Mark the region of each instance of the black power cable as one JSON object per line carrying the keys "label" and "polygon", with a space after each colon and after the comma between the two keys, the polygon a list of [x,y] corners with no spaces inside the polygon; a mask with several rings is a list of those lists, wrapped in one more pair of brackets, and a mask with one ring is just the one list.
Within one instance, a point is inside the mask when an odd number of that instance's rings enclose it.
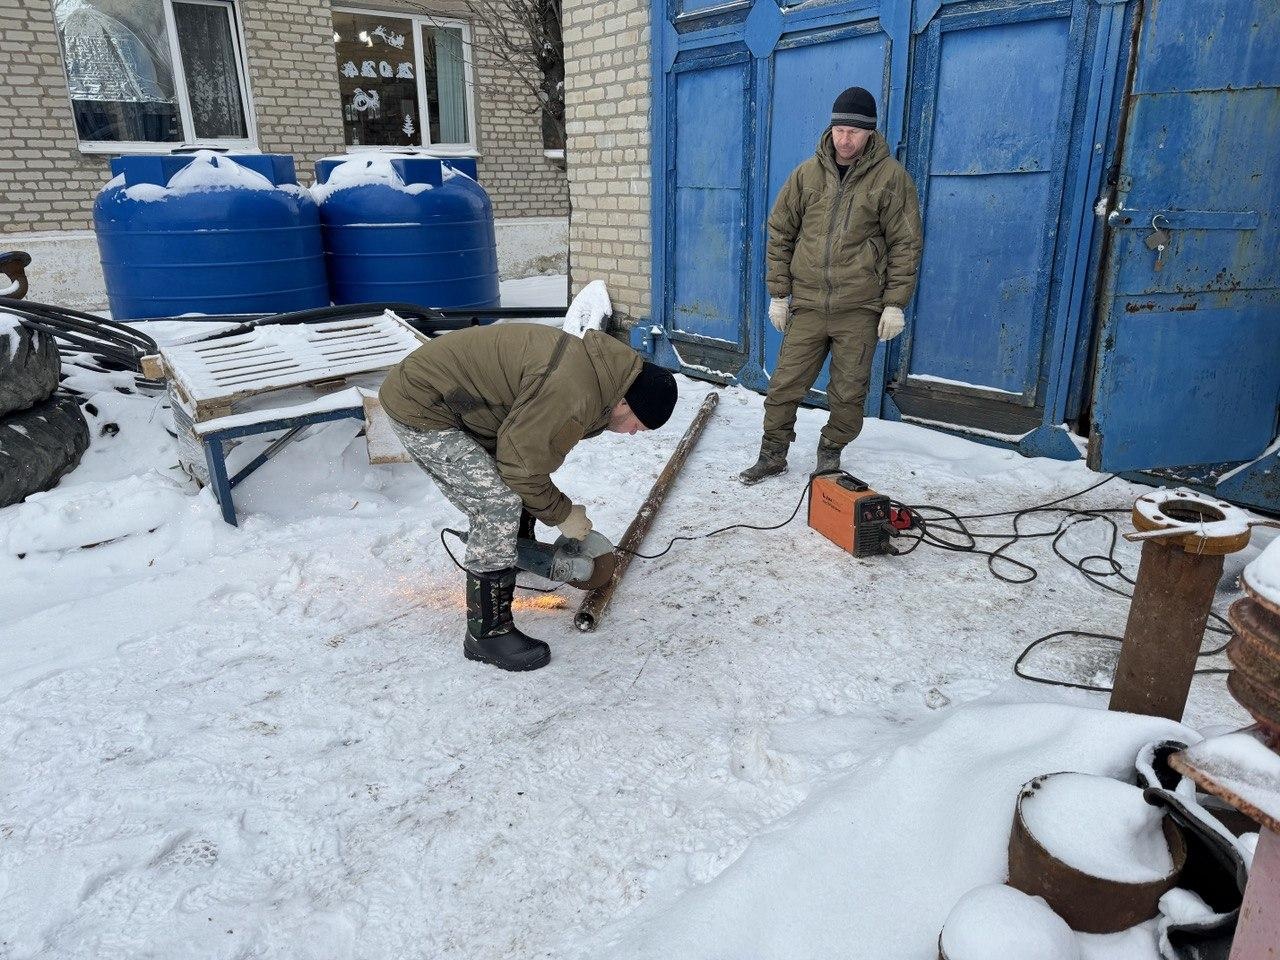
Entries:
{"label": "black power cable", "polygon": [[[1038,571],[1030,565],[1006,556],[1005,551],[1019,541],[1052,537],[1051,548],[1056,556],[1095,585],[1131,601],[1133,594],[1104,580],[1113,576],[1133,587],[1136,581],[1126,575],[1115,554],[1120,534],[1118,525],[1111,515],[1131,513],[1128,507],[1086,509],[1062,506],[1069,501],[1099,488],[1117,478],[1111,475],[1085,489],[1043,504],[1015,510],[959,516],[945,509],[926,505],[908,507],[921,526],[913,545],[901,553],[910,553],[923,543],[956,552],[970,552],[986,556],[989,570],[997,579],[1014,584],[1029,583],[1038,576]],[[1112,688],[1044,677],[1026,671],[1023,665],[1033,651],[1044,644],[1064,636],[1122,643],[1123,637],[1077,630],[1061,630],[1039,637],[1024,648],[1015,660],[1013,668],[1016,676],[1035,683],[1098,692],[1110,692]],[[1109,527],[1107,553],[1089,555],[1076,560],[1063,553],[1061,541],[1078,524],[1101,521]],[[1001,518],[1012,517],[1013,532],[988,534],[971,532],[964,521]],[[1022,531],[1020,524],[1029,515],[1055,513],[1063,514],[1055,529],[1028,533]],[[1212,611],[1209,619],[1220,626],[1206,626],[1206,632],[1230,637],[1231,631],[1226,619]],[[934,529],[963,538],[965,542],[957,543],[938,536],[930,528],[930,520],[920,511],[933,511],[943,516],[932,518]],[[1028,576],[1017,578],[1003,575],[995,566],[997,560],[1027,572]],[[992,551],[979,549],[976,542],[982,538],[1006,541]],[[1224,642],[1199,652],[1198,657],[1209,657],[1222,653],[1226,646]],[[1196,675],[1227,674],[1227,668],[1202,668],[1195,671]],[[938,524],[939,519],[949,520],[953,526]]]}
{"label": "black power cable", "polygon": [[73,309],[26,300],[0,297],[0,309],[16,316],[24,326],[47,333],[58,341],[60,353],[90,353],[105,369],[141,373],[141,358],[158,350],[155,341],[137,329],[115,321]]}
{"label": "black power cable", "polygon": [[[1088,487],[1047,502],[1013,510],[963,515],[935,505],[906,505],[890,499],[891,507],[908,512],[913,527],[894,531],[895,536],[909,536],[914,542],[896,554],[907,555],[924,545],[956,553],[971,553],[986,557],[989,571],[998,580],[1015,585],[1029,583],[1037,578],[1040,572],[1030,564],[1006,556],[1006,551],[1020,541],[1051,538],[1051,549],[1058,558],[1100,588],[1130,600],[1133,594],[1104,580],[1113,576],[1132,587],[1136,582],[1125,574],[1115,555],[1120,535],[1118,526],[1112,515],[1130,513],[1130,507],[1083,508],[1064,505],[1119,478],[1111,474]],[[1023,665],[1029,655],[1041,645],[1062,637],[1074,637],[1122,643],[1123,637],[1077,630],[1062,630],[1043,635],[1025,646],[1012,665],[1017,677],[1039,684],[1106,693],[1112,688],[1039,676],[1026,671]],[[670,552],[676,543],[704,540],[735,529],[769,532],[781,529],[793,522],[812,492],[812,484],[819,476],[839,474],[842,470],[810,475],[792,513],[783,521],[766,525],[736,523],[703,534],[674,536],[662,550],[650,555],[621,547],[614,548],[640,559],[658,559]],[[1072,560],[1061,548],[1061,541],[1075,526],[1092,522],[1104,522],[1109,529],[1107,551]],[[970,530],[966,521],[1012,518],[1013,532],[977,533]],[[1021,525],[1025,518],[1040,514],[1061,514],[1056,526],[1051,530],[1024,532]],[[1220,626],[1206,626],[1206,633],[1231,636],[1229,625],[1223,616],[1211,611],[1209,619]],[[463,539],[458,530],[444,529],[440,536],[445,551],[458,569],[469,573],[444,543],[446,532]],[[997,561],[1024,572],[1025,576],[1006,576],[996,568]],[[1225,668],[1201,668],[1194,675],[1226,674],[1231,671]],[[1226,647],[1226,643],[1199,652],[1199,658],[1220,654]],[[991,551],[978,548],[979,540],[1005,541]],[[549,594],[557,590],[522,586],[521,588]]]}
{"label": "black power cable", "polygon": [[[809,479],[795,508],[787,519],[777,524],[769,525],[734,524],[703,534],[691,536],[678,536],[672,539],[662,551],[649,555],[615,545],[615,552],[624,553],[642,559],[657,559],[667,554],[677,542],[685,541],[689,542],[709,538],[734,529],[746,529],[762,531],[773,531],[789,525],[799,513],[801,507],[810,494],[813,482],[818,477],[827,474],[814,474]],[[460,571],[470,575],[477,575],[459,562],[444,540],[447,533],[465,543],[465,536],[459,531],[445,527],[440,534],[442,547],[449,558]],[[544,593],[554,593],[559,587],[546,589],[521,585],[519,588]],[[562,581],[559,586],[566,585]]]}

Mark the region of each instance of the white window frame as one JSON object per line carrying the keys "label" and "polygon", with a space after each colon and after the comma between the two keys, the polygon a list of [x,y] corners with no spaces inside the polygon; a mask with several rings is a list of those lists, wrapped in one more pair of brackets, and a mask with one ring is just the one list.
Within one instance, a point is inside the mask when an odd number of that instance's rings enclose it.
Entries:
{"label": "white window frame", "polygon": [[[392,19],[412,22],[415,41],[415,81],[417,85],[419,110],[419,128],[424,142],[420,146],[390,145],[346,145],[346,153],[381,152],[403,152],[407,150],[420,150],[443,156],[479,157],[473,67],[474,62],[471,24],[465,20],[404,12],[335,5],[331,12]],[[463,43],[464,83],[468,112],[468,144],[430,144],[430,116],[424,67],[425,62],[421,26],[453,28],[461,29]],[[334,69],[336,75],[337,65],[335,56]]]}
{"label": "white window frame", "polygon": [[[183,3],[219,7],[227,10],[234,40],[237,75],[247,134],[247,138],[196,138],[194,125],[173,9],[174,0],[161,0],[173,71],[175,93],[183,134],[183,141],[89,141],[81,139],[78,123],[76,129],[80,152],[88,154],[126,154],[172,152],[199,147],[220,148],[251,152],[257,152],[257,128],[248,77],[243,29],[239,0],[177,0]],[[64,70],[65,85],[74,125],[74,106],[70,93],[70,79],[66,72],[66,57],[60,30],[58,30],[59,52]]]}

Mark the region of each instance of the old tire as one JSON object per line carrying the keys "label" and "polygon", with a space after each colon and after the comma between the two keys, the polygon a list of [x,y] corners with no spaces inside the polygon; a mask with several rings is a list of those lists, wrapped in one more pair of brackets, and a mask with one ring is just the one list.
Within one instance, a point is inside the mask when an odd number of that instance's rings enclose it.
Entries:
{"label": "old tire", "polygon": [[20,502],[33,493],[49,489],[78,464],[90,441],[89,427],[74,397],[67,394],[56,395],[30,409],[0,417],[0,508]]}
{"label": "old tire", "polygon": [[9,326],[0,317],[0,417],[29,408],[49,398],[59,383],[60,360],[55,339],[45,332],[34,330],[21,324]]}

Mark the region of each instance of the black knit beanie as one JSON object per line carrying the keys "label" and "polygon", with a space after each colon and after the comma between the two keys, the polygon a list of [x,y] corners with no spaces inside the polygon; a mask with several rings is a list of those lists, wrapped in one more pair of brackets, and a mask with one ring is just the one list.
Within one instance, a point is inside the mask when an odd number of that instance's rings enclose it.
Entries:
{"label": "black knit beanie", "polygon": [[655,364],[645,361],[639,374],[626,392],[625,399],[635,416],[649,429],[658,429],[666,423],[674,410],[678,394],[676,382],[671,372]]}
{"label": "black knit beanie", "polygon": [[869,91],[861,87],[849,87],[836,98],[832,110],[831,125],[852,127],[871,130],[876,128],[877,114],[875,98]]}

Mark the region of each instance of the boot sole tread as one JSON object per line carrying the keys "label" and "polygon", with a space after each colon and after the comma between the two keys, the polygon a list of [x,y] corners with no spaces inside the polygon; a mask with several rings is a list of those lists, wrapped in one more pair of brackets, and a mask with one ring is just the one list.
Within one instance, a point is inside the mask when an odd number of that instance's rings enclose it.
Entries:
{"label": "boot sole tread", "polygon": [[787,472],[788,468],[784,465],[783,467],[777,470],[769,472],[755,478],[747,478],[740,474],[738,475],[738,479],[743,485],[748,486],[754,485],[773,476],[778,476]]}
{"label": "boot sole tread", "polygon": [[526,664],[512,665],[479,654],[464,646],[464,657],[469,660],[490,665],[509,672],[526,672],[538,669],[548,664],[551,658],[549,650],[541,657]]}

